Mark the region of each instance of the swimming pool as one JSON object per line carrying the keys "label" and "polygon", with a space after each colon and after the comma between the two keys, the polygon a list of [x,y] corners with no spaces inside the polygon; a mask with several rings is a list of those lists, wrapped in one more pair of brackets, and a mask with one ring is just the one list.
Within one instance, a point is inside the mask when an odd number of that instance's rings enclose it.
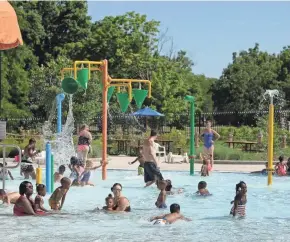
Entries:
{"label": "swimming pool", "polygon": [[[230,173],[213,173],[211,177],[202,178],[198,176],[189,176],[188,172],[163,172],[164,178],[172,180],[174,187],[181,187],[185,189],[184,194],[167,196],[167,206],[174,202],[181,204],[181,211],[186,217],[193,218],[192,222],[179,222],[166,226],[154,226],[148,220],[151,216],[161,214],[170,210],[159,210],[154,206],[158,193],[156,187],[143,188],[144,184],[142,177],[136,176],[137,171],[126,171],[108,170],[108,180],[102,181],[100,171],[94,171],[92,181],[96,183],[96,187],[72,187],[69,191],[62,211],[71,215],[56,215],[44,217],[13,217],[12,212],[13,206],[7,207],[1,205],[0,210],[1,227],[0,232],[1,238],[5,238],[5,242],[11,241],[15,242],[36,239],[42,241],[84,241],[88,242],[99,241],[287,241],[290,235],[289,225],[290,219],[290,194],[289,177],[274,178],[273,187],[267,189],[265,176],[252,176],[248,174]],[[89,210],[105,205],[104,199],[110,192],[110,188],[115,181],[123,184],[123,193],[131,202],[132,212],[127,214],[115,214],[93,213]],[[235,186],[241,179],[248,184],[248,193],[247,216],[243,219],[235,219],[228,215],[231,207],[230,202],[234,198]],[[208,189],[214,195],[206,198],[194,196],[198,182],[203,179],[208,183]],[[13,172],[16,180],[7,182],[7,189],[17,192],[20,182],[19,171]],[[47,202],[49,195],[45,199],[45,207],[49,208]]]}

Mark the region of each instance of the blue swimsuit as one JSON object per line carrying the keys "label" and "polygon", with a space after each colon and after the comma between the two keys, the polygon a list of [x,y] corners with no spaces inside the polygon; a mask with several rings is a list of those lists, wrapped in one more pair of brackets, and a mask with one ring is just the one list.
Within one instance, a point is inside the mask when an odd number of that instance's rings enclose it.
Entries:
{"label": "blue swimsuit", "polygon": [[214,135],[212,132],[208,133],[210,132],[206,132],[202,135],[204,136],[204,145],[207,149],[211,148],[212,144],[212,142]]}

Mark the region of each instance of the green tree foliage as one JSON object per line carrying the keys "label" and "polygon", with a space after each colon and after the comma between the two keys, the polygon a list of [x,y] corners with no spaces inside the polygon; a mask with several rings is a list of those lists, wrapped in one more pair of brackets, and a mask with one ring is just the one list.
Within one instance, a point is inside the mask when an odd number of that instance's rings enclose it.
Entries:
{"label": "green tree foliage", "polygon": [[266,89],[281,89],[281,84],[278,78],[281,69],[282,61],[278,59],[276,55],[265,52],[259,50],[259,46],[257,43],[254,48],[251,48],[247,51],[242,51],[238,54],[233,52],[233,58],[232,63],[227,66],[224,70],[221,77],[214,84],[212,90],[215,109],[221,111],[247,111],[258,110],[262,97],[262,96]]}
{"label": "green tree foliage", "polygon": [[[118,16],[108,16],[103,19],[93,23],[87,13],[87,2],[57,1],[50,2],[34,1],[32,2],[11,2],[17,14],[25,46],[6,52],[3,59],[4,93],[6,111],[1,114],[6,117],[32,115],[39,117],[48,117],[55,95],[60,92],[60,70],[64,67],[71,66],[74,60],[81,59],[97,60],[108,59],[109,63],[109,74],[114,78],[123,78],[146,79],[152,81],[153,91],[153,99],[146,99],[144,104],[152,107],[165,114],[169,120],[178,118],[178,116],[188,111],[183,99],[185,95],[196,95],[198,110],[212,105],[206,99],[211,98],[210,86],[213,81],[201,75],[194,75],[192,71],[193,63],[184,51],[179,51],[174,54],[162,54],[160,50],[164,42],[159,27],[160,22],[153,20],[148,20],[146,16],[133,12]],[[80,122],[94,119],[101,109],[101,96],[100,77],[95,73],[89,83],[89,88],[85,91],[80,89],[74,96],[74,116]],[[120,112],[115,95],[110,102],[110,109]],[[137,83],[134,87],[139,87]]]}

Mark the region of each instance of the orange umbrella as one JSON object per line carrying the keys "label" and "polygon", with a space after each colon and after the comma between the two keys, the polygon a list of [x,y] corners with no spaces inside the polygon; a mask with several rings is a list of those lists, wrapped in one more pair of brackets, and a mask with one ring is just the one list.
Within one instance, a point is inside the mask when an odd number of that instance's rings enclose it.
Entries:
{"label": "orange umbrella", "polygon": [[13,8],[10,4],[10,3],[5,0],[1,0],[0,3],[0,50],[5,50],[17,47],[18,45],[22,45],[23,43],[21,34],[18,23],[17,16],[14,9]]}
{"label": "orange umbrella", "polygon": [[[13,8],[7,0],[0,0],[0,50],[3,50],[11,49],[23,44],[23,42],[21,34],[18,23],[17,16],[14,9]],[[2,106],[2,93],[1,72],[1,51],[0,52],[0,96],[1,108]]]}

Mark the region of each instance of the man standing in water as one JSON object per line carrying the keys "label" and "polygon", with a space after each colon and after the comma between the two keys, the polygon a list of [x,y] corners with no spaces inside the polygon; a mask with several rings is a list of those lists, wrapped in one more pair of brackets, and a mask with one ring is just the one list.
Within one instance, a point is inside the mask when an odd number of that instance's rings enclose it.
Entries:
{"label": "man standing in water", "polygon": [[151,185],[157,181],[155,180],[163,180],[163,177],[160,171],[156,157],[156,150],[154,144],[155,139],[156,141],[157,136],[157,132],[151,129],[151,133],[149,138],[145,140],[144,139],[143,150],[143,156],[145,161],[144,166],[144,180],[146,184],[145,188]]}

